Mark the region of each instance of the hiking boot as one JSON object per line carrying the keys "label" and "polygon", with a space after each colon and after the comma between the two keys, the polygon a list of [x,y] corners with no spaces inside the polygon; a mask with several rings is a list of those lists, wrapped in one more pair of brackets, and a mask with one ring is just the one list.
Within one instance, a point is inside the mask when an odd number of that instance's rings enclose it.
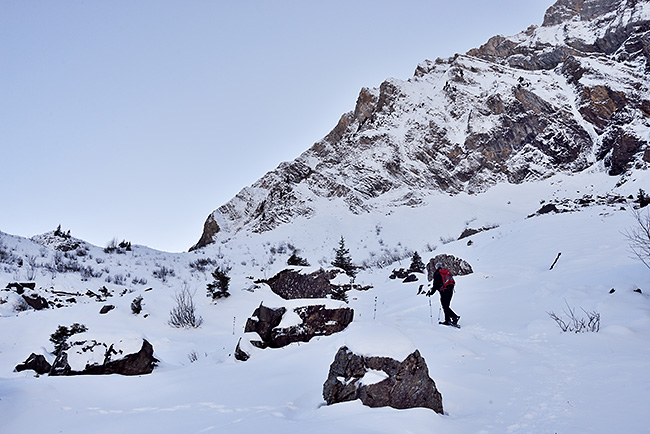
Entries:
{"label": "hiking boot", "polygon": [[457,316],[452,322],[453,325],[457,325],[459,320],[460,320],[461,317],[459,316]]}

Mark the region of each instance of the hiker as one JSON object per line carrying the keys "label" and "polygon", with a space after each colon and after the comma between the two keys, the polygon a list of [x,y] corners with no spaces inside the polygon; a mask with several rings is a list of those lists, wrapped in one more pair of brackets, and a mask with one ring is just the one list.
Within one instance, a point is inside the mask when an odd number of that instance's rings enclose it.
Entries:
{"label": "hiker", "polygon": [[440,291],[440,302],[445,315],[445,321],[439,324],[457,326],[458,320],[461,318],[450,308],[450,304],[453,294],[455,282],[448,268],[439,262],[435,266],[436,270],[433,276],[433,282],[432,289],[426,294],[429,296],[435,293],[436,291]]}

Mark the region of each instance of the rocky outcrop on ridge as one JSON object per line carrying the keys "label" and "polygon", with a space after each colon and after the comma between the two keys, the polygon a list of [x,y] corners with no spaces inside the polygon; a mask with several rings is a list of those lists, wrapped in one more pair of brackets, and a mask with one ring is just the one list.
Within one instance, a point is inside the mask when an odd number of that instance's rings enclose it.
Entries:
{"label": "rocky outcrop on ridge", "polygon": [[257,232],[268,231],[299,218],[313,216],[323,203],[345,207],[352,214],[368,213],[386,193],[391,193],[391,206],[418,206],[421,197],[434,192],[480,192],[499,182],[521,183],[550,176],[560,171],[571,173],[593,168],[618,176],[633,167],[646,168],[650,158],[647,148],[650,132],[650,1],[646,0],[559,0],[546,11],[542,26],[533,26],[511,37],[496,36],[480,47],[448,59],[421,62],[411,80],[388,79],[377,88],[362,88],[354,110],[343,115],[332,131],[293,161],[283,163],[208,216],[201,239],[193,248],[199,248],[242,230]]}

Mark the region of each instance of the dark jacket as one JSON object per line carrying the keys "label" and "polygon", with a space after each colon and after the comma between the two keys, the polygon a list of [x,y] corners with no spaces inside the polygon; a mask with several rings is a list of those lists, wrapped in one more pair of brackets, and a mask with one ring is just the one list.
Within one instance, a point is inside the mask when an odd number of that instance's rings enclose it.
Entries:
{"label": "dark jacket", "polygon": [[434,273],[433,278],[432,293],[434,293],[442,288],[442,277],[438,269]]}

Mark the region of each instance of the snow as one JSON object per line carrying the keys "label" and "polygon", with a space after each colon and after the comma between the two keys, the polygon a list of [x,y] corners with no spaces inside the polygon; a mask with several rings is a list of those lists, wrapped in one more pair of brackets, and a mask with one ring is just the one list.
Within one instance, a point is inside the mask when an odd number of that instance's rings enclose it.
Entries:
{"label": "snow", "polygon": [[[519,185],[499,184],[482,194],[426,195],[418,208],[386,206],[399,195],[377,200],[376,211],[343,219],[335,208],[261,234],[241,233],[224,243],[190,253],[170,254],[135,245],[129,253],[108,255],[93,245],[80,263],[110,272],[82,281],[77,273],[50,273],[39,265],[52,262],[54,252],[27,239],[0,233],[1,244],[15,255],[35,256],[37,292],[44,293],[50,287],[80,294],[106,286],[112,295],[103,303],[85,295],[59,309],[14,312],[9,302],[0,305],[0,415],[0,432],[12,434],[39,432],[189,432],[268,433],[340,431],[365,433],[647,432],[646,404],[650,401],[650,378],[647,373],[650,350],[650,275],[646,267],[630,254],[624,232],[634,224],[634,217],[619,204],[578,207],[574,212],[527,217],[549,201],[607,194],[634,195],[650,181],[647,172],[634,172],[620,179],[591,169],[575,176],[557,175],[544,181]],[[359,354],[403,359],[418,349],[443,397],[444,416],[427,409],[365,408],[359,401],[325,406],[321,390],[337,350],[345,345]],[[151,375],[138,376],[35,377],[33,371],[12,372],[32,351],[52,357],[49,336],[57,326],[84,323],[89,331],[73,337],[125,343],[133,352],[139,350],[143,336],[152,344],[160,364]],[[266,286],[252,283],[284,268],[291,251],[277,254],[279,247],[291,244],[314,265],[305,272],[328,266],[342,234],[356,264],[384,252],[400,259],[387,266],[361,270],[354,281],[372,289],[348,292],[349,304],[333,300],[282,300]],[[310,303],[354,308],[354,320],[344,332],[277,349],[255,350],[247,362],[236,361],[232,354],[254,309],[263,302],[265,306],[292,308]],[[426,285],[426,276],[409,285],[388,278],[393,268],[408,267],[411,252],[417,250],[425,261],[440,253],[453,254],[471,263],[475,273],[458,277],[452,308],[461,315],[462,330],[438,326],[439,300],[416,295],[419,285]],[[174,293],[185,284],[195,293],[195,303],[205,323],[198,329],[174,329],[167,324]],[[199,258],[211,258],[231,267],[231,297],[212,302],[204,294],[212,269],[199,273],[188,265]],[[599,333],[562,333],[547,312],[563,315],[568,305],[581,315],[583,310],[601,313]],[[25,277],[26,270],[3,262],[0,266],[0,287]],[[495,227],[463,240],[454,241],[464,228]],[[176,271],[164,282],[151,276],[162,265]],[[136,316],[129,311],[132,299],[143,295],[143,313]],[[382,380],[383,373],[370,372],[362,379],[366,385]],[[124,274],[124,284],[107,283],[105,277]],[[117,308],[102,316],[98,310],[108,302]],[[287,315],[281,326],[294,325],[298,319]],[[131,284],[134,277],[147,279],[146,285]],[[548,269],[560,251],[561,255],[553,270]],[[0,290],[0,300],[14,294]]]}

